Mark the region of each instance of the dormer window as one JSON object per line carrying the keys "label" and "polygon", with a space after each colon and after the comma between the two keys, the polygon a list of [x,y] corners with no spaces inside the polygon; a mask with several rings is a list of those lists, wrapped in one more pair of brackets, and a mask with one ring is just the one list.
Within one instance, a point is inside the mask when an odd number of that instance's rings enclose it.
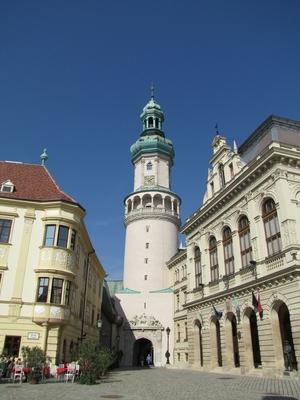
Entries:
{"label": "dormer window", "polygon": [[10,192],[10,193],[14,191],[14,185],[10,180],[6,180],[8,181],[3,182],[1,186],[1,192]]}

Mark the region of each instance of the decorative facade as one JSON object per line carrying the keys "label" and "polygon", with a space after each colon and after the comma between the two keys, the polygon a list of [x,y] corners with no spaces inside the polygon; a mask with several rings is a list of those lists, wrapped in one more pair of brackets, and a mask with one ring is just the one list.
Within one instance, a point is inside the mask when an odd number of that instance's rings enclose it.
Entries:
{"label": "decorative facade", "polygon": [[213,153],[207,181],[207,187],[202,206],[186,220],[180,231],[186,235],[187,247],[167,263],[173,283],[174,297],[174,325],[175,337],[174,364],[218,371],[223,370],[242,373],[252,372],[275,376],[281,376],[286,368],[294,372],[288,372],[297,376],[300,358],[300,122],[271,116],[237,149],[236,144],[232,150],[225,138],[218,134],[212,143]]}
{"label": "decorative facade", "polygon": [[93,249],[89,236],[84,224],[85,211],[75,200],[60,190],[44,165],[45,157],[42,165],[37,165],[9,162],[0,162],[0,341],[0,350],[5,354],[18,356],[22,346],[40,346],[53,361],[71,361],[72,353],[76,345],[86,337],[98,341],[99,334],[97,322],[100,318],[103,283],[105,272]]}

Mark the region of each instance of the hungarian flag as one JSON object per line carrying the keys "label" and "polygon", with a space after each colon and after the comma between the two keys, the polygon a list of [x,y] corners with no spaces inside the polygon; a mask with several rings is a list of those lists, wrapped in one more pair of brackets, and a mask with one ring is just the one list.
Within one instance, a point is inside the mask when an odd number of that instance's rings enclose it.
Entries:
{"label": "hungarian flag", "polygon": [[260,299],[260,294],[258,291],[257,296],[257,312],[259,313],[260,319],[261,320],[263,320],[263,309]]}
{"label": "hungarian flag", "polygon": [[260,319],[263,320],[263,310],[262,305],[260,299],[260,295],[258,291],[257,296],[257,298],[255,295],[253,291],[252,292],[252,303],[255,313],[259,313]]}

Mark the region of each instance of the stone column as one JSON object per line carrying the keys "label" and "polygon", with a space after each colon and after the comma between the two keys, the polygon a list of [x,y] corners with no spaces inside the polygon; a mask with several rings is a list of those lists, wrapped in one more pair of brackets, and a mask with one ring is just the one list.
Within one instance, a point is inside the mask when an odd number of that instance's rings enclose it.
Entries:
{"label": "stone column", "polygon": [[35,215],[34,210],[29,210],[25,213],[24,220],[24,225],[22,235],[21,245],[20,249],[17,263],[16,268],[15,280],[13,284],[13,289],[12,300],[16,302],[21,302],[25,276],[29,250],[31,237]]}

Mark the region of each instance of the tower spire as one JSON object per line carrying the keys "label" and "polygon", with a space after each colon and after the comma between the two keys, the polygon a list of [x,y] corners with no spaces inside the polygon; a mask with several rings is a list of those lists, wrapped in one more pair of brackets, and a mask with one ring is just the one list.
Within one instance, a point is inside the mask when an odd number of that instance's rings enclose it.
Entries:
{"label": "tower spire", "polygon": [[152,82],[150,86],[151,99],[154,100],[154,90],[155,88],[153,82]]}

